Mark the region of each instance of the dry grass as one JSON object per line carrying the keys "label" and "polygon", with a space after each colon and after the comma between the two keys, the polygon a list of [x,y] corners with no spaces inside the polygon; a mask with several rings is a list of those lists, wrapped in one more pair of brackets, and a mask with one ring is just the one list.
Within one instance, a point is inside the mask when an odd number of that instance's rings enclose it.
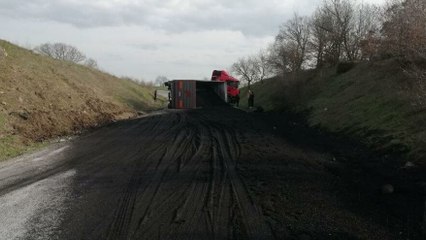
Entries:
{"label": "dry grass", "polygon": [[18,154],[27,145],[57,136],[75,133],[83,129],[93,127],[119,119],[135,116],[138,112],[162,107],[151,99],[154,89],[147,86],[142,86],[132,81],[120,79],[111,75],[80,65],[56,60],[35,54],[30,51],[0,40],[0,47],[3,51],[0,62],[0,148],[9,149],[10,154],[5,155],[4,151],[0,152],[0,160]]}

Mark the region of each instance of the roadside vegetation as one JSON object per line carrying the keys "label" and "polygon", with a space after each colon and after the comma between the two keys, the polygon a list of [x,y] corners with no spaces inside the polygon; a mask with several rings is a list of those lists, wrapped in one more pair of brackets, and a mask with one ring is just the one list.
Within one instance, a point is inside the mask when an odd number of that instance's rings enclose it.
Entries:
{"label": "roadside vegetation", "polygon": [[[243,58],[233,64],[233,70],[255,93],[255,104],[266,110],[288,111],[304,116],[309,125],[318,127],[328,131],[345,135],[363,142],[374,150],[388,154],[399,154],[403,165],[407,159],[421,165],[426,165],[426,1],[416,0],[405,0],[389,1],[383,6],[371,5],[349,0],[327,0],[310,16],[301,16],[297,14],[281,26],[274,42],[260,54]],[[242,93],[242,103],[246,102],[246,88]]]}
{"label": "roadside vegetation", "polygon": [[160,102],[154,102],[153,97],[154,87],[129,79],[119,78],[97,70],[93,65],[89,66],[82,60],[79,65],[74,61],[63,59],[56,59],[47,55],[18,47],[8,42],[0,40],[0,160],[15,156],[30,148],[38,145],[43,141],[57,137],[78,133],[85,129],[97,127],[116,120],[134,117],[143,112],[163,107]]}
{"label": "roadside vegetation", "polygon": [[89,58],[83,53],[75,47],[67,44],[61,43],[47,43],[37,46],[34,50],[35,52],[55,59],[84,65],[92,68],[97,69],[98,66],[96,60]]}

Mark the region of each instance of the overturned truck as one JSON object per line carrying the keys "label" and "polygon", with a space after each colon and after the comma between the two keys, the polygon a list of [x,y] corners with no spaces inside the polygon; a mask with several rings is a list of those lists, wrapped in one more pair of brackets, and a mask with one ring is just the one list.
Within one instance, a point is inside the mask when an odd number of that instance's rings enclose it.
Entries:
{"label": "overturned truck", "polygon": [[229,103],[238,105],[239,101],[239,81],[236,79],[230,76],[224,71],[215,70],[213,72],[211,81],[195,80],[173,80],[165,83],[169,90],[169,108],[178,109],[191,109],[203,107],[222,105]]}

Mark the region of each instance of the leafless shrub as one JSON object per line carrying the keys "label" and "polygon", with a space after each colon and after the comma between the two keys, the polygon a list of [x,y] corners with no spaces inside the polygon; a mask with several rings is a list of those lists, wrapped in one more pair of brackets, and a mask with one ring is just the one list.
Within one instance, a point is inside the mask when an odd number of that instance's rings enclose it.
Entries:
{"label": "leafless shrub", "polygon": [[62,43],[56,43],[52,44],[50,43],[46,43],[39,46],[34,49],[37,53],[51,57],[55,59],[72,62],[76,63],[80,63],[86,60],[86,56],[75,47]]}
{"label": "leafless shrub", "polygon": [[91,58],[89,58],[85,60],[84,65],[90,68],[97,69],[98,69],[98,66],[97,61]]}

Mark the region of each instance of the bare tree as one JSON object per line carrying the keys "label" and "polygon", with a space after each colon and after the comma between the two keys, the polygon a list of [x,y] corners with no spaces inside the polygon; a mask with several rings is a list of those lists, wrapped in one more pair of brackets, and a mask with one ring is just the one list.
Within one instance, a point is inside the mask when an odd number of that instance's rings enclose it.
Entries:
{"label": "bare tree", "polygon": [[384,38],[382,52],[392,56],[398,56],[410,59],[422,58],[426,60],[426,1],[422,0],[394,0],[389,2],[386,11],[382,31]]}
{"label": "bare tree", "polygon": [[365,4],[353,5],[354,12],[352,19],[349,30],[345,39],[344,45],[347,59],[353,61],[357,60],[361,60],[363,56],[361,49],[362,43],[366,43],[366,41],[374,41],[375,35],[379,32],[380,26],[379,16],[380,14],[380,10],[377,6],[373,5]]}
{"label": "bare tree", "polygon": [[311,18],[310,24],[311,26],[311,34],[309,44],[310,50],[316,61],[317,68],[327,64],[333,65],[342,60],[353,61],[370,58],[377,50],[377,45],[379,41],[380,17],[380,8],[374,5],[364,4],[357,4],[356,1],[342,0],[326,0],[322,6],[318,8]]}
{"label": "bare tree", "polygon": [[309,47],[313,55],[316,60],[316,68],[322,67],[325,63],[325,55],[329,45],[331,41],[330,35],[331,29],[330,23],[331,23],[329,15],[325,13],[322,9],[318,8],[311,18],[310,22],[311,28],[311,34],[309,43]]}
{"label": "bare tree", "polygon": [[348,0],[326,0],[322,6],[318,8],[312,17],[310,22],[312,33],[310,39],[309,45],[317,61],[317,67],[323,66],[325,64],[337,64],[341,59],[354,60],[359,51],[353,50],[353,46],[359,46],[354,40],[350,38],[350,32],[353,26],[354,14],[354,4]]}
{"label": "bare tree", "polygon": [[269,60],[269,56],[268,52],[264,50],[260,50],[256,57],[255,58],[255,70],[257,71],[256,78],[258,78],[254,81],[258,81],[263,82],[264,79],[270,77],[272,74],[272,67]]}
{"label": "bare tree", "polygon": [[256,74],[257,76],[256,65],[256,60],[251,56],[248,57],[240,58],[237,62],[232,65],[231,71],[238,76],[239,76],[242,81],[243,82],[247,83],[249,90],[250,88],[252,83],[257,80]]}
{"label": "bare tree", "polygon": [[39,53],[59,60],[68,61],[76,63],[80,63],[86,60],[86,56],[75,47],[62,43],[55,43],[53,44],[49,43],[45,43],[35,48],[35,51]]}
{"label": "bare tree", "polygon": [[284,52],[278,48],[283,47],[287,48],[287,58],[291,65],[290,69],[293,71],[298,71],[302,69],[302,65],[307,59],[307,45],[309,40],[310,34],[310,26],[307,18],[298,16],[296,13],[293,18],[282,25],[278,34],[275,39],[276,43],[277,50],[282,53]]}
{"label": "bare tree", "polygon": [[312,20],[313,27],[313,35],[311,43],[318,52],[316,55],[318,56],[317,65],[321,66],[325,64],[334,64],[338,62],[340,58],[341,54],[342,44],[342,40],[337,21],[332,6],[332,2],[325,2],[324,5],[317,9],[315,14]]}
{"label": "bare tree", "polygon": [[348,36],[351,28],[351,23],[353,19],[354,10],[352,3],[348,0],[329,0],[325,2],[323,7],[324,11],[328,18],[328,25],[326,29],[328,30],[331,37],[331,45],[329,49],[327,54],[328,58],[331,63],[337,63],[340,59],[345,58],[352,61],[354,57],[349,48],[350,41]]}
{"label": "bare tree", "polygon": [[155,81],[155,85],[158,86],[162,86],[164,83],[169,81],[169,79],[167,77],[163,76],[157,76],[156,80]]}
{"label": "bare tree", "polygon": [[291,72],[294,70],[294,66],[292,64],[293,62],[291,61],[292,57],[291,58],[292,52],[293,52],[295,47],[290,45],[292,44],[291,43],[285,42],[279,42],[275,41],[274,43],[269,46],[269,57],[268,61],[274,73],[278,75],[283,75],[284,73]]}
{"label": "bare tree", "polygon": [[269,56],[267,52],[261,49],[258,54],[254,55],[244,58],[240,58],[237,62],[233,64],[231,70],[234,74],[238,75],[243,82],[247,83],[249,90],[252,83],[258,82],[262,82],[265,78],[270,77],[272,73],[272,69],[269,60]]}

